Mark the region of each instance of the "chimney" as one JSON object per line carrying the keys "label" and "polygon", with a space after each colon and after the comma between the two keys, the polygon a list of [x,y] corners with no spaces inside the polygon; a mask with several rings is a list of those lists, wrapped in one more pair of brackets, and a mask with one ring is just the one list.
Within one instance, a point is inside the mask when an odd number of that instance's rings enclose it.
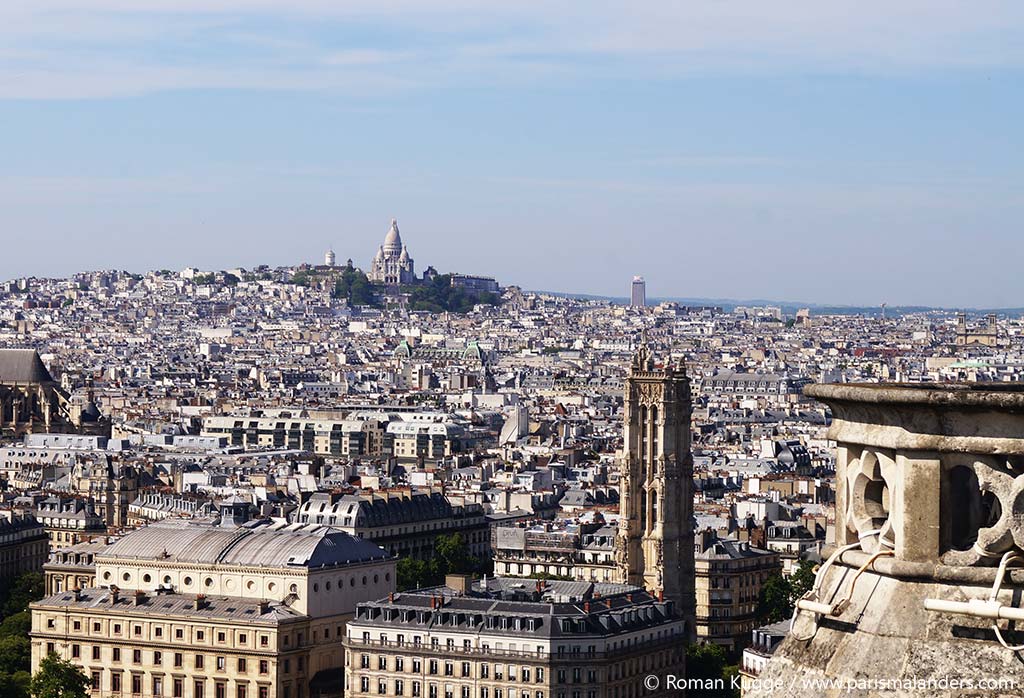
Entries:
{"label": "chimney", "polygon": [[268,612],[270,606],[269,601],[265,600],[261,600],[258,605],[259,614],[262,615]]}
{"label": "chimney", "polygon": [[584,602],[584,613],[589,614],[590,614],[591,610],[591,605],[589,601],[585,601],[587,602]]}
{"label": "chimney", "polygon": [[80,601],[81,599],[81,590],[79,586],[75,586],[72,591],[73,593],[73,597],[75,601]]}
{"label": "chimney", "polygon": [[632,593],[627,593],[626,596],[627,602],[632,603],[633,601],[633,597]]}
{"label": "chimney", "polygon": [[133,605],[137,606],[144,603],[146,596],[144,591],[140,590],[135,590],[133,597]]}
{"label": "chimney", "polygon": [[536,592],[539,594],[543,592],[543,581],[538,579],[536,582]]}
{"label": "chimney", "polygon": [[205,594],[198,594],[194,601],[194,606],[195,610],[200,610],[206,607],[206,598]]}
{"label": "chimney", "polygon": [[110,595],[109,597],[111,605],[113,605],[117,603],[119,596],[119,588],[115,585],[110,585]]}
{"label": "chimney", "polygon": [[394,593],[392,592],[391,591],[388,595],[388,599],[389,603],[394,603]]}
{"label": "chimney", "polygon": [[437,606],[437,601],[436,597],[432,594],[430,599],[431,607],[432,610],[436,610]]}
{"label": "chimney", "polygon": [[664,590],[659,589],[658,594],[658,601],[663,603],[664,599]]}
{"label": "chimney", "polygon": [[472,588],[472,576],[464,574],[450,574],[445,576],[445,586],[454,591],[460,595],[466,595],[470,593]]}

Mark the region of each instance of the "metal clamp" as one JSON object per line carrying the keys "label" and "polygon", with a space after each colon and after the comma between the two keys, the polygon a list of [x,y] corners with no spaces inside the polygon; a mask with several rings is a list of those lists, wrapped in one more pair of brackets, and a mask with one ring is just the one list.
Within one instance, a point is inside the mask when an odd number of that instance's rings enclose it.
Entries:
{"label": "metal clamp", "polygon": [[982,618],[993,618],[992,628],[999,642],[1003,647],[1012,651],[1024,650],[1024,645],[1012,646],[1007,643],[998,624],[998,620],[1024,621],[1024,609],[1000,603],[997,598],[1002,586],[1006,571],[1010,564],[1023,564],[1024,559],[1014,551],[1008,551],[1002,556],[988,599],[971,599],[966,602],[960,602],[929,598],[924,601],[925,610]]}

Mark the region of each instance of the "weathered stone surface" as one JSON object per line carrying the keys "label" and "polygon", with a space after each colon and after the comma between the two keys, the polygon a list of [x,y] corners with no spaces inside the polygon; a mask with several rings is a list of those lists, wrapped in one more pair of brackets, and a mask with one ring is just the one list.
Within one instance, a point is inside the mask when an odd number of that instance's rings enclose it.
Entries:
{"label": "weathered stone surface", "polygon": [[[802,612],[795,629],[744,696],[940,696],[1024,696],[1024,659],[998,643],[989,618],[925,610],[926,598],[960,602],[988,598],[999,561],[1005,555],[1024,554],[1024,388],[1015,385],[933,385],[810,385],[804,392],[829,404],[834,415],[829,437],[837,441],[836,474],[836,545],[860,545],[826,571],[817,600],[830,604],[850,593],[850,604],[836,617],[820,617],[812,640],[800,640],[811,632],[811,615]],[[1007,606],[1024,606],[1024,581],[1019,570],[1006,574],[998,600]],[[885,556],[870,564],[849,592],[858,565],[868,564],[875,553]],[[1024,644],[1024,633],[1008,633],[1009,643]]]}

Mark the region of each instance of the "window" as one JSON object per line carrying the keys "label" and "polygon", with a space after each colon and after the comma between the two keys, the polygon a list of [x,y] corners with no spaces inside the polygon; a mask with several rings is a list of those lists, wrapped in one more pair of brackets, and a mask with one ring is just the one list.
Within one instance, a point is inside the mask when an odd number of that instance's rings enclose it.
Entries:
{"label": "window", "polygon": [[238,673],[245,673],[247,670],[247,663],[245,658],[238,658]]}
{"label": "window", "polygon": [[91,671],[91,688],[94,690],[100,690],[100,685],[101,675],[99,671]]}
{"label": "window", "polygon": [[378,660],[378,670],[387,670],[387,657],[384,655],[379,655]]}
{"label": "window", "polygon": [[193,698],[204,698],[205,694],[205,683],[202,679],[198,679],[194,681]]}
{"label": "window", "polygon": [[360,664],[361,668],[366,669],[370,669],[370,657],[366,654],[362,654],[360,658]]}
{"label": "window", "polygon": [[81,650],[80,645],[76,644],[72,644],[71,648],[71,652],[72,658],[80,658],[81,654]]}
{"label": "window", "polygon": [[360,687],[361,691],[365,692],[369,692],[369,677],[363,676],[360,680]]}
{"label": "window", "polygon": [[226,667],[226,659],[222,656],[218,656],[216,659],[216,667],[217,671],[224,671]]}
{"label": "window", "polygon": [[112,660],[115,662],[121,662],[121,649],[116,647],[112,649]]}
{"label": "window", "polygon": [[238,642],[241,644],[246,644],[247,642],[247,634],[245,633],[240,633],[238,636]]}
{"label": "window", "polygon": [[141,650],[135,649],[133,651],[132,662],[135,664],[140,664],[142,660],[141,661],[142,654]]}
{"label": "window", "polygon": [[81,622],[78,620],[74,620],[72,626],[73,624],[73,630],[78,631],[82,630],[81,629]]}
{"label": "window", "polygon": [[100,660],[100,646],[93,646],[91,654],[92,654],[92,659],[96,661]]}
{"label": "window", "polygon": [[236,683],[236,698],[247,698],[247,685],[243,683]]}
{"label": "window", "polygon": [[226,698],[226,684],[222,682],[217,682],[215,685],[215,698]]}
{"label": "window", "polygon": [[162,665],[162,652],[155,651],[153,657],[153,663],[156,665]]}
{"label": "window", "polygon": [[54,629],[55,627],[55,619],[53,618],[48,618],[47,621],[47,628],[50,629]]}
{"label": "window", "polygon": [[435,676],[438,672],[438,665],[437,660],[431,659],[428,666],[428,673]]}
{"label": "window", "polygon": [[404,696],[404,683],[401,679],[395,680],[395,694],[398,696]]}
{"label": "window", "polygon": [[[115,693],[120,693],[122,689],[122,677],[120,672],[114,672],[111,676],[111,690]],[[197,698],[199,695],[197,693]]]}
{"label": "window", "polygon": [[183,698],[184,693],[183,684],[183,679],[179,678],[174,678],[172,684],[172,698]]}
{"label": "window", "polygon": [[175,628],[175,639],[179,640],[183,639],[183,629],[179,628]]}
{"label": "window", "polygon": [[262,676],[269,673],[269,662],[266,660],[260,660],[258,666],[259,672]]}
{"label": "window", "polygon": [[131,678],[131,692],[134,694],[140,694],[142,691],[142,675],[133,674]]}
{"label": "window", "polygon": [[151,687],[152,685],[152,696],[163,696],[163,678],[158,676],[152,678]]}
{"label": "window", "polygon": [[92,628],[93,632],[98,634],[101,630],[101,624],[98,622],[94,622]]}
{"label": "window", "polygon": [[418,681],[412,681],[412,694],[413,698],[421,698],[421,683]]}
{"label": "window", "polygon": [[218,632],[217,635],[217,642],[222,643],[226,642],[225,641],[226,637],[224,632]]}
{"label": "window", "polygon": [[404,657],[396,657],[395,662],[395,670],[399,672],[404,672]]}
{"label": "window", "polygon": [[462,662],[461,667],[461,673],[462,677],[470,677],[470,662]]}
{"label": "window", "polygon": [[377,693],[380,695],[386,695],[387,691],[387,685],[385,679],[379,679],[378,684]]}
{"label": "window", "polygon": [[195,669],[204,669],[204,655],[195,655]]}
{"label": "window", "polygon": [[181,668],[183,665],[183,655],[180,653],[175,653],[173,659],[173,666],[176,668]]}
{"label": "window", "polygon": [[163,633],[163,629],[161,627],[158,627],[154,628],[154,635],[159,638],[162,637]]}
{"label": "window", "polygon": [[197,630],[196,633],[196,639],[199,641],[203,641],[205,638],[205,632],[202,630]]}

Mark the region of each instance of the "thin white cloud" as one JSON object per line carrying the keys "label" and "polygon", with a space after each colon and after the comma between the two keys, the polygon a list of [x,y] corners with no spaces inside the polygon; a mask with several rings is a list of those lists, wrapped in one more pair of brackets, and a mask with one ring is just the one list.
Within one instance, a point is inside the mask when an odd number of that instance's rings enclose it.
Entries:
{"label": "thin white cloud", "polygon": [[1006,1],[902,0],[896,3],[873,0],[810,0],[647,2],[607,1],[482,3],[460,0],[204,0],[18,0],[0,4],[0,98],[86,98],[193,88],[313,89],[386,92],[405,89],[597,78],[609,71],[660,78],[690,75],[824,71],[882,73],[1024,65],[1024,44],[1016,40],[1024,26],[1024,3]]}

